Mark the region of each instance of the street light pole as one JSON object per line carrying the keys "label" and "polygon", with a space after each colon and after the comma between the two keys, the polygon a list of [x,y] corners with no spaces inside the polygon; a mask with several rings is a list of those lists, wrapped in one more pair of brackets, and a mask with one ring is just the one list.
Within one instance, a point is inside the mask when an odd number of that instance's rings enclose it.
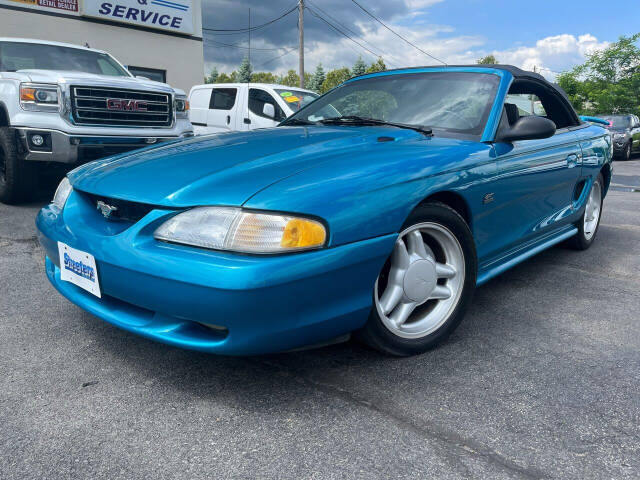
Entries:
{"label": "street light pole", "polygon": [[304,8],[304,0],[299,0],[298,8],[299,10],[299,72],[300,80],[299,84],[300,88],[304,88],[305,84],[304,83],[304,14],[303,16]]}

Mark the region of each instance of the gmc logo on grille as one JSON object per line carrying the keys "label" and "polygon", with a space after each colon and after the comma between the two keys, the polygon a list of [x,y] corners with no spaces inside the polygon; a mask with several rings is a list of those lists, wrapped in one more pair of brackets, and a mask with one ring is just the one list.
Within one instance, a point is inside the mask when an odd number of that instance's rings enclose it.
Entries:
{"label": "gmc logo on grille", "polygon": [[107,109],[112,110],[124,111],[128,111],[147,112],[147,102],[139,100],[113,99],[110,98],[106,100]]}

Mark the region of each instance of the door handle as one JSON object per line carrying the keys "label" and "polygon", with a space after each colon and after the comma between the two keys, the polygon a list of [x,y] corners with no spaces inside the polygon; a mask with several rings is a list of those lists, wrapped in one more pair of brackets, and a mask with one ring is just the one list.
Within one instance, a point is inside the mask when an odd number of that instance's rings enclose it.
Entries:
{"label": "door handle", "polygon": [[244,124],[251,124],[251,120],[248,118],[244,118]]}
{"label": "door handle", "polygon": [[227,125],[229,125],[231,121],[231,119],[230,115],[227,115],[226,120]]}

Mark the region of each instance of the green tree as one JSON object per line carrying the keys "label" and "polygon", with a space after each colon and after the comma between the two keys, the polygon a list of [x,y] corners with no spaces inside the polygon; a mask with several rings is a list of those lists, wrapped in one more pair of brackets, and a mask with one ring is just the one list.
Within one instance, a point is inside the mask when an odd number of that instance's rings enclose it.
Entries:
{"label": "green tree", "polygon": [[247,83],[251,81],[252,67],[249,60],[248,56],[245,56],[238,70],[238,81],[242,83]]}
{"label": "green tree", "polygon": [[206,77],[205,78],[205,83],[216,83],[219,76],[218,69],[214,66],[211,71],[210,75]]}
{"label": "green tree", "polygon": [[285,75],[280,78],[278,83],[291,87],[298,87],[300,82],[300,78],[294,69],[290,69]]}
{"label": "green tree", "polygon": [[373,73],[378,72],[385,71],[387,68],[382,58],[381,57],[377,59],[377,61],[373,63],[367,68],[366,73]]}
{"label": "green tree", "polygon": [[322,88],[322,84],[324,83],[326,76],[323,67],[320,62],[317,66],[315,71],[308,85],[309,89],[314,91],[320,93]]}
{"label": "green tree", "polygon": [[251,82],[256,83],[270,83],[272,84],[277,83],[277,76],[270,72],[257,72],[252,74],[251,78]]}
{"label": "green tree", "polygon": [[357,76],[362,75],[367,72],[366,71],[367,67],[361,56],[359,56],[353,67],[351,71],[351,73],[353,77]]}
{"label": "green tree", "polygon": [[321,93],[324,93],[328,91],[342,83],[351,78],[351,70],[347,67],[337,69],[333,70],[327,73],[325,80],[322,85]]}
{"label": "green tree", "polygon": [[477,60],[476,64],[497,64],[499,63],[495,56],[492,54],[490,54]]}
{"label": "green tree", "polygon": [[229,75],[229,83],[235,83],[239,82],[239,75],[237,71],[235,70],[230,73]]}
{"label": "green tree", "polygon": [[232,83],[230,76],[223,72],[224,73],[220,73],[217,78],[216,83]]}
{"label": "green tree", "polygon": [[640,38],[640,33],[627,37],[622,35],[617,42],[611,44],[605,49],[594,52],[588,56],[585,63],[559,75],[557,80],[559,84],[566,92],[577,111],[582,114],[625,113],[631,113],[640,114],[640,49],[638,45]]}

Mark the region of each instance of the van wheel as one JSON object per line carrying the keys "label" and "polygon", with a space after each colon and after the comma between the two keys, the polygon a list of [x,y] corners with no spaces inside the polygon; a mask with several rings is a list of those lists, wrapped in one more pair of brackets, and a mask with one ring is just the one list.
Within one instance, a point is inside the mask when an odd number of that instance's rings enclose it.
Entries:
{"label": "van wheel", "polygon": [[36,178],[34,165],[26,161],[21,160],[18,152],[16,138],[14,129],[7,127],[0,127],[0,202],[7,204],[13,204],[29,198],[33,192]]}
{"label": "van wheel", "polygon": [[476,282],[477,263],[474,239],[466,222],[456,211],[441,203],[429,203],[418,208],[410,215],[398,237],[393,251],[380,272],[373,291],[373,306],[368,322],[357,335],[371,346],[385,353],[398,356],[405,356],[421,353],[445,341],[461,322],[471,302]]}

